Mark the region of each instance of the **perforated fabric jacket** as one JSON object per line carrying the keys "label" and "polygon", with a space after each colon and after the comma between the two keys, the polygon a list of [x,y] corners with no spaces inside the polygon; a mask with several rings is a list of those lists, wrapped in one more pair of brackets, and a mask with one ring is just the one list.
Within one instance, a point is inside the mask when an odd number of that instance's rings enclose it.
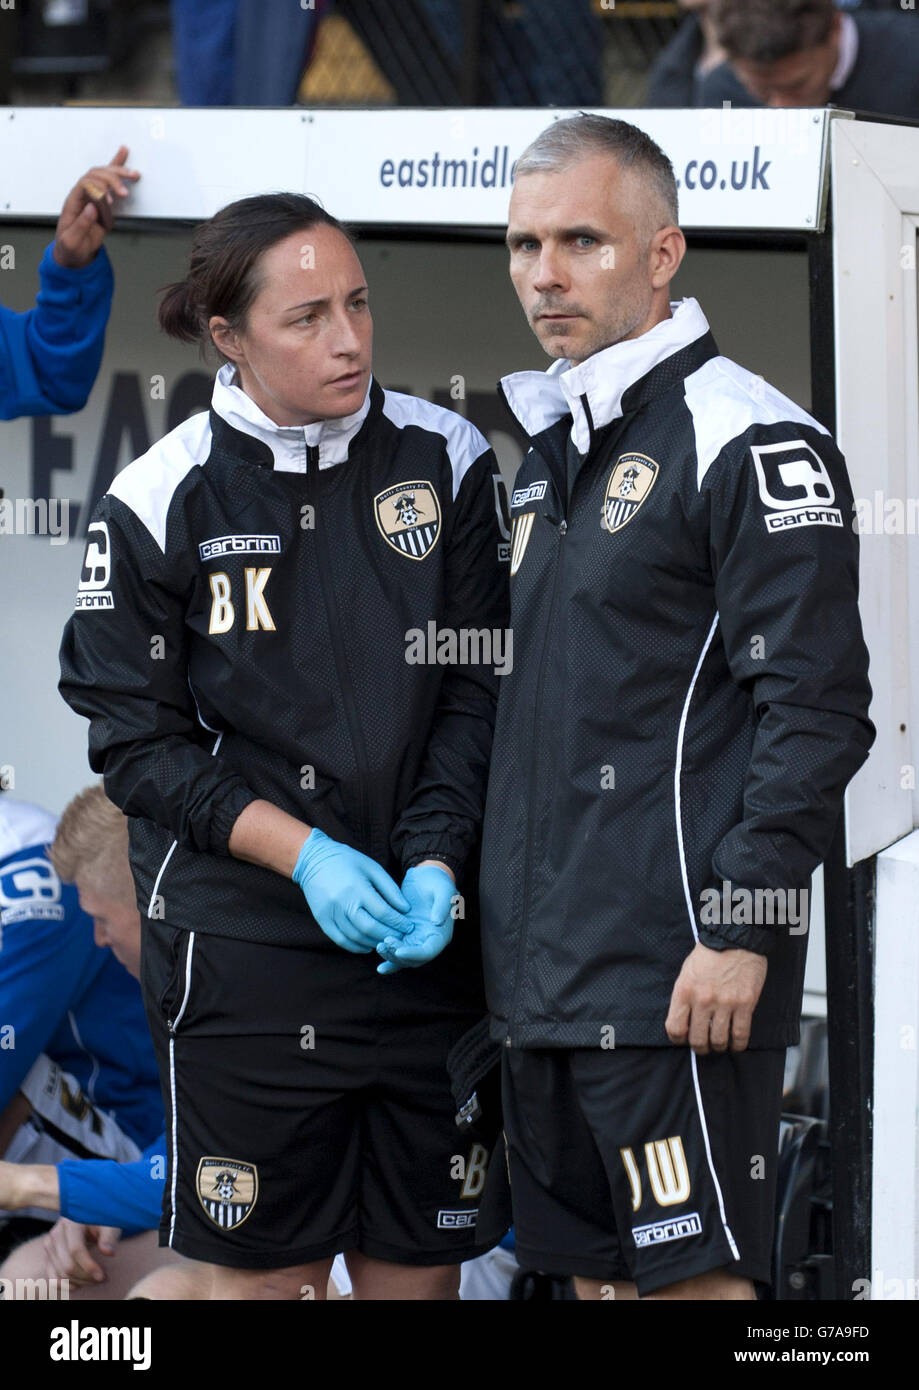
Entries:
{"label": "perforated fabric jacket", "polygon": [[131,857],[141,912],[179,927],[347,957],[321,933],[298,887],[281,875],[229,857],[226,841],[244,806],[261,797],[371,856],[401,881],[403,868],[429,857],[445,860],[460,876],[479,839],[499,677],[490,662],[441,664],[430,645],[425,664],[406,659],[412,629],[504,629],[507,617],[506,545],[498,507],[497,464],[483,436],[461,416],[372,383],[361,410],[345,419],[289,429],[272,423],[237,385],[230,365],[217,373],[211,410],[191,417],[118,475],[93,516],[77,602],[62,643],[60,689],[73,708],[90,719],[89,758],[111,797],[130,817]]}
{"label": "perforated fabric jacket", "polygon": [[511,594],[515,668],[502,682],[484,832],[481,889],[484,960],[493,1037],[518,1047],[668,1045],[664,1024],[675,979],[697,940],[716,949],[742,947],[768,955],[767,979],[753,1022],[752,1046],[782,1046],[797,1040],[807,934],[798,896],[828,851],[847,783],[864,760],[873,738],[867,663],[857,604],[858,560],[852,497],[843,459],[824,427],[760,379],[720,355],[702,311],[690,298],[647,334],[600,351],[574,369],[566,362],[504,378],[502,394],[532,440],[511,492]]}

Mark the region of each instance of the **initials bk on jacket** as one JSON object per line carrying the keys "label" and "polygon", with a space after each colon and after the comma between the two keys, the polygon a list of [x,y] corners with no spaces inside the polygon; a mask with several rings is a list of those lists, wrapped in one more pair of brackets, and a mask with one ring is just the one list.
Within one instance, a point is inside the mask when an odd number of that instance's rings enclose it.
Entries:
{"label": "initials bk on jacket", "polygon": [[74,709],[90,718],[90,764],[103,774],[108,795],[130,816],[131,854],[141,911],[173,926],[346,956],[319,931],[297,886],[274,873],[229,857],[226,843],[235,820],[250,801],[261,797],[371,856],[397,877],[412,862],[435,856],[460,871],[480,833],[498,679],[489,665],[415,665],[406,660],[407,633],[432,621],[445,628],[503,629],[506,624],[506,549],[499,511],[495,458],[477,429],[453,413],[372,383],[362,408],[352,416],[292,429],[277,426],[235,385],[229,364],[217,374],[211,411],[191,417],[118,475],[93,517],[77,602],[63,640],[61,690]]}
{"label": "initials bk on jacket", "polygon": [[532,440],[511,497],[511,618],[515,639],[514,669],[502,682],[483,841],[482,926],[487,991],[495,1036],[516,1047],[669,1045],[664,1026],[674,981],[697,939],[715,949],[742,947],[769,954],[767,978],[753,1021],[752,1046],[782,1047],[798,1037],[808,920],[793,921],[812,872],[828,852],[846,784],[865,758],[872,740],[866,655],[857,608],[858,561],[852,497],[843,459],[823,426],[760,379],[719,355],[703,313],[690,298],[647,334],[605,349],[572,369],[567,362],[503,379],[502,394]]}

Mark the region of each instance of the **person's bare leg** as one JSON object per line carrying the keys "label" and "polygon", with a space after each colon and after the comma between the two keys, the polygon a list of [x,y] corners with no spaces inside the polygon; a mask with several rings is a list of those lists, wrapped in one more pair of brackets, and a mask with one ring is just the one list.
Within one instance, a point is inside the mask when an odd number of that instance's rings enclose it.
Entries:
{"label": "person's bare leg", "polygon": [[21,1243],[12,1250],[0,1266],[0,1278],[12,1281],[19,1279],[49,1279],[52,1274],[46,1252],[46,1235],[39,1235]]}
{"label": "person's bare leg", "polygon": [[[70,1301],[121,1300],[136,1282],[158,1267],[178,1262],[181,1258],[172,1251],[159,1249],[155,1230],[119,1240],[113,1255],[95,1255],[107,1278],[101,1283],[91,1282],[82,1284],[70,1279],[67,1297]],[[42,1235],[25,1242],[13,1250],[0,1268],[0,1277],[11,1280],[55,1280],[51,1287],[60,1288],[61,1280],[56,1278],[46,1252],[47,1237]]]}
{"label": "person's bare leg", "polygon": [[158,1247],[158,1234],[154,1229],[119,1241],[114,1254],[100,1259],[107,1277],[103,1283],[90,1283],[71,1290],[71,1300],[89,1301],[100,1300],[120,1300],[126,1297],[133,1285],[152,1271],[173,1266],[182,1259],[175,1251]]}
{"label": "person's bare leg", "polygon": [[573,1282],[577,1296],[580,1301],[634,1301],[638,1299],[637,1289],[634,1283],[622,1281],[602,1281],[575,1276]]}
{"label": "person's bare leg", "polygon": [[353,1301],[353,1292],[344,1293],[340,1292],[334,1277],[330,1275],[327,1288],[327,1301]]}
{"label": "person's bare leg", "polygon": [[415,1300],[446,1301],[459,1299],[460,1265],[424,1267],[401,1265],[371,1258],[356,1250],[344,1253],[353,1288],[354,1301]]}
{"label": "person's bare leg", "polygon": [[[179,1256],[174,1263],[151,1272],[129,1291],[127,1298],[165,1301],[208,1300],[212,1298],[211,1273],[213,1267]],[[326,1298],[331,1299],[350,1299],[350,1295],[339,1294],[333,1280],[328,1279]],[[296,1295],[300,1301],[304,1300],[307,1296],[305,1291]],[[312,1297],[319,1298],[318,1291]]]}
{"label": "person's bare leg", "polygon": [[756,1295],[752,1281],[733,1274],[729,1268],[720,1268],[663,1287],[645,1296],[645,1300],[654,1300],[755,1301]]}
{"label": "person's bare leg", "polygon": [[[755,1290],[751,1281],[735,1275],[727,1268],[722,1268],[667,1285],[645,1296],[642,1301],[656,1300],[689,1301],[756,1300]],[[575,1277],[574,1283],[578,1299],[584,1301],[607,1300],[614,1301],[639,1299],[635,1283],[606,1282]]]}
{"label": "person's bare leg", "polygon": [[268,1270],[242,1270],[213,1265],[201,1265],[207,1270],[210,1283],[210,1298],[214,1300],[308,1300],[325,1301],[332,1257],[323,1260],[297,1266]]}
{"label": "person's bare leg", "polygon": [[149,1272],[132,1287],[126,1295],[127,1299],[142,1299],[156,1301],[208,1300],[211,1296],[211,1266],[187,1259],[170,1251],[172,1259],[169,1263]]}

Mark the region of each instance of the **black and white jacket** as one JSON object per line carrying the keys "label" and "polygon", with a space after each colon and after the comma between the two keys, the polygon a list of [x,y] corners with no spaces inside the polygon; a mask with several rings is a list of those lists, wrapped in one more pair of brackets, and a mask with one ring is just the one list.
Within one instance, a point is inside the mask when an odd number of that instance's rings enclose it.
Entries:
{"label": "black and white jacket", "polygon": [[485,661],[443,664],[431,649],[420,662],[417,631],[505,628],[507,567],[494,456],[482,435],[459,415],[373,383],[359,412],[344,419],[285,429],[270,421],[234,382],[235,368],[227,364],[217,374],[211,410],[189,418],[118,475],[94,514],[74,613],[63,636],[60,689],[73,708],[90,719],[90,761],[112,798],[130,817],[132,863],[142,912],[178,927],[346,955],[324,938],[297,886],[276,874],[229,857],[226,840],[247,803],[261,797],[371,856],[400,879],[403,868],[425,857],[440,857],[460,872],[479,838],[498,684],[494,666]]}
{"label": "black and white jacket", "polygon": [[573,369],[565,361],[503,379],[502,394],[533,442],[516,478],[511,501],[511,597],[515,666],[501,687],[485,827],[481,885],[484,958],[494,1036],[515,1046],[668,1045],[664,1024],[676,975],[695,942],[769,953],[768,977],[754,1018],[752,1046],[784,1046],[797,1038],[807,935],[798,896],[828,851],[846,785],[873,742],[867,664],[857,605],[858,559],[852,497],[843,459],[823,426],[765,382],[720,355],[698,303],[690,298],[647,334],[603,350]]}

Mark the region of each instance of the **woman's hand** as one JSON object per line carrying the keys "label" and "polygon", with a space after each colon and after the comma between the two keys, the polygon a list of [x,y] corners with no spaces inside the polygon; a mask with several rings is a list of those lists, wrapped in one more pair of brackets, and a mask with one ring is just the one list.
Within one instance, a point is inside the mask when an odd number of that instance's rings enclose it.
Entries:
{"label": "woman's hand", "polygon": [[404,876],[402,890],[410,905],[407,929],[401,937],[387,936],[376,948],[384,961],[376,968],[379,975],[392,973],[405,966],[417,967],[433,960],[452,940],[453,922],[452,908],[455,895],[455,881],[451,870],[445,865],[431,861],[410,868]]}
{"label": "woman's hand", "polygon": [[353,953],[369,953],[385,938],[397,933],[399,939],[408,925],[409,902],[386,871],[371,858],[326,836],[321,830],[314,828],[303,844],[291,877],[298,883],[319,926],[334,943]]}

